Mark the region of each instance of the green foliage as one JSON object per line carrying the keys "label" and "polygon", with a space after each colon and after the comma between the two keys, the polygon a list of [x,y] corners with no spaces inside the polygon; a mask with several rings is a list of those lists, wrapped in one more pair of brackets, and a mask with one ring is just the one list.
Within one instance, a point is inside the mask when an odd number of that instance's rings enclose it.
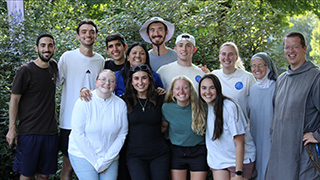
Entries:
{"label": "green foliage", "polygon": [[[318,44],[315,42],[319,41],[320,36],[317,36],[317,32],[319,32],[319,25],[320,21],[314,14],[310,12],[306,12],[305,15],[301,15],[288,18],[289,20],[290,26],[286,28],[283,28],[284,34],[286,34],[293,31],[297,31],[302,33],[305,36],[307,48],[306,59],[309,60],[313,61],[317,63],[318,56],[316,56],[316,53],[319,52],[319,42]],[[281,43],[274,47],[276,52],[281,52],[283,55],[283,44],[282,40]],[[288,65],[287,60],[283,59],[283,61],[285,66],[281,66],[284,68]],[[280,66],[278,64],[278,67],[282,67]]]}
{"label": "green foliage", "polygon": [[320,18],[320,1],[318,0],[264,0],[266,1],[260,0],[262,3],[263,4],[265,2],[270,3],[273,7],[278,9],[289,16],[300,15],[304,15],[306,12],[311,11],[319,18]]}
{"label": "green foliage", "polygon": [[[8,19],[7,12],[1,8],[0,13],[0,21],[2,22],[2,26],[0,26],[0,50],[1,48],[0,55],[0,85],[1,83],[0,92],[1,96],[0,97],[0,104],[1,102],[0,111],[0,142],[1,146],[0,155],[1,162],[0,177],[3,177],[3,179],[17,179],[17,176],[11,171],[12,167],[11,165],[13,161],[13,150],[7,145],[5,136],[7,132],[7,128],[8,124],[7,124],[9,97],[12,78],[14,75],[15,67],[20,66],[15,55],[18,48],[10,50],[14,44],[18,44],[19,41],[11,41],[8,32]],[[12,40],[18,38],[17,36],[12,36]],[[0,3],[3,4],[3,2]]]}
{"label": "green foliage", "polygon": [[[225,2],[217,1],[147,1],[113,1],[108,4],[109,8],[104,10],[105,18],[99,22],[100,27],[104,27],[99,36],[104,37],[113,32],[121,32],[126,38],[129,45],[134,41],[143,41],[139,34],[139,29],[144,22],[151,17],[155,16],[159,16],[175,24],[176,31],[173,37],[166,45],[170,47],[174,47],[175,37],[183,32],[187,32],[195,36],[198,50],[194,55],[194,64],[207,64],[211,69],[215,69],[219,67],[218,54],[218,49],[221,44],[227,41],[234,41],[239,47],[240,53],[244,60],[247,68],[249,67],[249,59],[255,52],[265,51],[269,52],[276,59],[280,59],[280,53],[271,51],[274,43],[279,41],[283,35],[282,26],[286,25],[284,22],[285,16],[281,12],[271,8],[271,6],[267,6],[260,7],[252,2],[232,1]],[[99,47],[105,47],[104,43],[100,41]],[[281,66],[283,62],[279,60]]]}
{"label": "green foliage", "polygon": [[316,22],[319,22],[315,15],[311,13],[306,13],[306,15],[302,16],[295,16],[291,18],[290,19],[290,23],[294,24],[287,30],[289,31],[297,31],[303,33],[305,37],[307,44],[307,53],[306,58],[309,60],[313,60],[310,55],[310,51],[311,52],[313,48],[310,43],[312,38],[312,32],[315,28],[316,30]]}
{"label": "green foliage", "polygon": [[320,20],[316,20],[317,24],[315,27],[312,31],[312,38],[310,44],[312,48],[311,53],[310,51],[310,55],[316,64],[320,65]]}

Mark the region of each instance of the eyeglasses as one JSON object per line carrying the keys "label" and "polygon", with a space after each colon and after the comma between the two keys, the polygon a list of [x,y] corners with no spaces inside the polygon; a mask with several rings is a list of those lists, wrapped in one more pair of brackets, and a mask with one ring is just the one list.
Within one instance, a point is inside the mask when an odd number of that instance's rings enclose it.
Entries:
{"label": "eyeglasses", "polygon": [[250,66],[252,67],[250,68],[254,68],[259,67],[257,68],[262,68],[267,65],[265,64],[257,64],[259,65],[254,64]]}
{"label": "eyeglasses", "polygon": [[286,50],[290,50],[292,48],[296,50],[300,48],[302,46],[300,45],[295,45],[291,46],[285,46],[284,49]]}
{"label": "eyeglasses", "polygon": [[105,83],[107,82],[111,84],[115,84],[116,82],[117,81],[113,80],[102,78],[97,79]]}
{"label": "eyeglasses", "polygon": [[135,72],[140,71],[150,71],[150,67],[149,69],[148,65],[142,64],[138,65],[137,65],[131,68],[131,71]]}

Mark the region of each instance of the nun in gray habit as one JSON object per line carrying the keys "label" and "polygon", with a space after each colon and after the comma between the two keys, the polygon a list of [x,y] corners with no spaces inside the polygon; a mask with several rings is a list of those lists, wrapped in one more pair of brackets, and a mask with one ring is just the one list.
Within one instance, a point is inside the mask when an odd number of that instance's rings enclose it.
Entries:
{"label": "nun in gray habit", "polygon": [[[257,81],[250,89],[250,94],[248,98],[248,116],[250,120],[250,131],[256,146],[256,159],[255,163],[258,176],[254,179],[259,180],[264,180],[266,170],[269,158],[270,148],[271,147],[270,132],[271,124],[273,116],[273,105],[272,101],[275,89],[276,82],[278,75],[272,60],[268,54],[263,52],[261,52],[254,55],[251,59],[251,67],[252,73],[255,77]],[[262,76],[265,72],[265,74],[262,78]]]}

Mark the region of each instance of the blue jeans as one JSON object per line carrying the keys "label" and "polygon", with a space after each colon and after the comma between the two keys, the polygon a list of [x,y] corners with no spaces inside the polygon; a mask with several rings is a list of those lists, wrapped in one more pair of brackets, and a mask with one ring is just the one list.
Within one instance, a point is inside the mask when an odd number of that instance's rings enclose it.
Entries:
{"label": "blue jeans", "polygon": [[72,166],[79,180],[88,180],[86,179],[95,180],[115,180],[117,179],[118,167],[118,160],[116,160],[113,162],[105,173],[98,173],[94,168],[86,159],[75,156],[69,153],[69,158]]}

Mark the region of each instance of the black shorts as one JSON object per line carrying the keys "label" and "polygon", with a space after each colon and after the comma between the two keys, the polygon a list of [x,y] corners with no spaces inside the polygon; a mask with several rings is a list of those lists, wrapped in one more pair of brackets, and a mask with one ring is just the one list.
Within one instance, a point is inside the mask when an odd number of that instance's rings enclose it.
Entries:
{"label": "black shorts", "polygon": [[178,170],[184,170],[189,168],[191,172],[192,171],[208,171],[209,169],[206,159],[207,157],[207,150],[205,145],[199,145],[192,147],[187,147],[171,145],[172,156],[171,165],[171,169]]}
{"label": "black shorts", "polygon": [[57,170],[58,146],[58,134],[53,135],[18,135],[18,144],[16,147],[16,153],[14,161],[13,170],[23,175],[32,177],[36,174],[44,174],[48,175],[51,174],[55,174]]}
{"label": "black shorts", "polygon": [[71,132],[71,130],[65,129],[60,129],[59,144],[59,148],[63,154],[64,156],[68,157],[68,148],[69,136]]}

